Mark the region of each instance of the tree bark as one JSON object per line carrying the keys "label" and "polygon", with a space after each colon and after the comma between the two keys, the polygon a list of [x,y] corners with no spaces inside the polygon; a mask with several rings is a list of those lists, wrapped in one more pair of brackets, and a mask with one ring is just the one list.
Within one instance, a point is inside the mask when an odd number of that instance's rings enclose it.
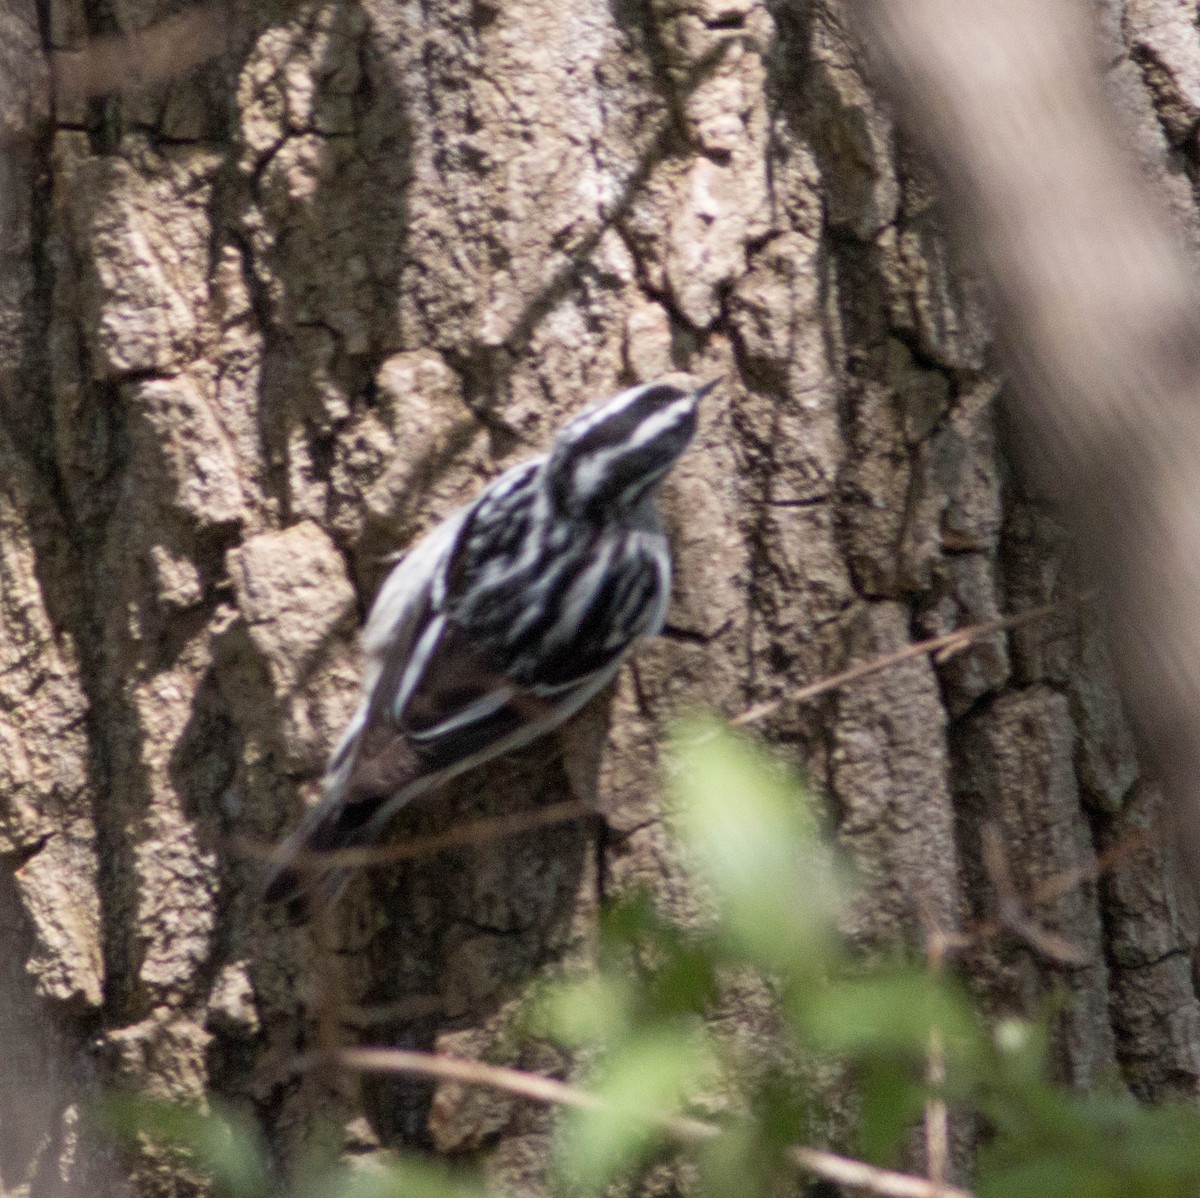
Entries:
{"label": "tree bark", "polygon": [[[227,1102],[260,1124],[285,1164],[320,1134],[353,1154],[406,1146],[476,1161],[519,1193],[542,1194],[550,1117],[508,1096],[393,1082],[352,1087],[300,1068],[332,992],[349,1040],[441,1049],[570,1075],[572,1063],[515,1035],[514,1018],[539,980],[587,962],[599,897],[646,886],[679,921],[696,917],[686,881],[658,818],[657,755],[673,714],[701,702],[730,715],[780,699],[760,728],[813,780],[867,885],[847,930],[864,950],[911,944],[994,911],[982,829],[996,823],[1018,891],[1079,875],[1033,915],[1078,952],[1069,964],[1015,933],[988,940],[966,966],[991,1011],[1023,1010],[1062,987],[1056,1062],[1064,1080],[1086,1086],[1115,1068],[1141,1098],[1195,1097],[1200,1089],[1200,1011],[1190,969],[1195,917],[1177,885],[1157,791],[1140,774],[1101,638],[1083,609],[1060,527],[1005,461],[987,315],[943,236],[934,188],[863,81],[836,1],[768,7],[751,0],[458,2],[230,3],[209,62],[183,76],[43,106],[39,49],[152,28],[167,6],[7,0],[4,93],[0,305],[0,886],[4,962],[0,1024],[21,1044],[27,1132],[0,1132],[0,1192],[108,1192],[117,1174],[100,1145],[77,1146],[78,1106],[105,1084]],[[582,820],[380,871],[356,886],[327,946],[256,900],[257,863],[235,850],[239,838],[271,842],[294,822],[357,698],[357,627],[395,553],[509,464],[540,450],[564,416],[624,385],[678,369],[725,379],[665,497],[679,567],[668,635],[641,649],[616,686],[597,777],[604,832]],[[1146,166],[1194,231],[1200,39],[1181,7],[1131,0],[1122,17],[1106,7],[1111,90],[1138,131]],[[544,744],[464,779],[400,820],[401,837],[568,798],[567,768]],[[911,660],[810,703],[788,702],[799,686],[925,637],[1057,601],[1060,614],[985,637],[946,661]],[[123,1166],[140,1194],[188,1193],[195,1183],[150,1151]],[[727,1012],[749,1038],[770,1024],[765,998],[739,990]],[[1097,857],[1140,833],[1134,849],[1096,879]],[[970,1128],[957,1133],[959,1168],[970,1162]],[[831,1107],[832,1142],[847,1124]]]}

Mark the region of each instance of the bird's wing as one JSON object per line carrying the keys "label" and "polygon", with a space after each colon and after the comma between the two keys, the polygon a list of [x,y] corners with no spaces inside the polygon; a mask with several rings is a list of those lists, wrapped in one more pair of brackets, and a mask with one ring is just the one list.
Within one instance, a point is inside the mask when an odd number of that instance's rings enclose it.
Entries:
{"label": "bird's wing", "polygon": [[[614,677],[633,639],[656,631],[661,623],[669,580],[664,555],[649,555],[657,563],[651,574],[632,568],[628,579],[617,565],[591,588],[595,598],[586,602],[568,586],[534,658],[539,667],[517,682],[510,662],[499,662],[448,612],[446,576],[471,509],[451,517],[395,567],[381,589],[365,628],[364,700],[330,760],[322,800],[306,817],[286,845],[282,857],[292,861],[304,852],[333,850],[370,837],[404,804],[439,783],[498,754],[523,745],[563,723]],[[289,897],[297,888],[296,871],[285,864],[267,887],[267,898]]]}
{"label": "bird's wing", "polygon": [[[561,724],[609,681],[620,667],[620,656],[601,669],[545,692],[515,684],[472,644],[462,629],[444,614],[431,614],[424,588],[411,596],[418,615],[404,655],[400,641],[385,655],[375,675],[375,684],[331,758],[322,801],[311,810],[280,851],[280,863],[264,890],[268,901],[291,901],[304,893],[305,882],[295,864],[305,853],[325,852],[371,839],[403,805],[434,786],[498,754],[523,745]],[[318,885],[327,900],[332,900],[346,880],[344,871],[324,872]]]}
{"label": "bird's wing", "polygon": [[[431,771],[459,771],[489,757],[528,742],[566,718],[615,672],[615,667],[575,678],[570,686],[547,691],[517,683],[452,620],[448,617],[415,685],[402,696],[404,706],[397,713],[410,741]],[[579,692],[590,687],[586,696],[576,701]]]}
{"label": "bird's wing", "polygon": [[426,770],[395,716],[399,696],[419,679],[433,647],[437,644],[444,620],[444,573],[471,509],[467,507],[449,517],[397,564],[385,580],[370,611],[363,634],[364,658],[363,701],[330,759],[325,777],[325,798],[320,807],[346,806],[344,821],[347,827],[359,827],[373,815],[380,798],[406,791]]}
{"label": "bird's wing", "polygon": [[321,810],[337,811],[337,831],[322,838],[344,843],[367,824],[381,824],[395,810],[434,785],[490,757],[528,742],[567,719],[614,676],[636,637],[658,631],[669,585],[666,553],[653,551],[653,533],[628,538],[619,552],[584,561],[572,584],[562,587],[534,646],[525,648],[534,668],[523,667],[480,644],[452,613],[447,581],[476,504],[452,516],[394,568],[381,589],[364,630],[364,701],[330,760]]}
{"label": "bird's wing", "polygon": [[372,694],[347,737],[342,760],[333,759],[322,807],[328,807],[337,827],[322,837],[330,848],[352,842],[362,830],[381,828],[401,806],[425,791],[486,759],[530,741],[563,721],[612,676],[618,663],[602,675],[580,680],[581,685],[559,694],[543,695],[513,682],[448,616],[441,612],[429,618],[410,653],[402,656],[398,650],[386,657]]}
{"label": "bird's wing", "polygon": [[547,605],[547,616],[516,642],[524,661],[521,671],[523,680],[541,694],[555,694],[571,690],[593,674],[619,664],[637,638],[656,635],[662,628],[670,591],[670,561],[664,541],[658,531],[632,531],[601,546],[570,575],[559,579]]}
{"label": "bird's wing", "polygon": [[442,615],[410,661],[404,684],[397,690],[391,715],[431,771],[458,771],[496,754],[524,744],[566,720],[614,677],[634,639],[659,631],[669,590],[669,559],[635,535],[581,563],[577,574],[554,590],[546,620],[536,623],[532,647],[517,639],[523,660],[503,658],[485,650],[451,614]]}
{"label": "bird's wing", "polygon": [[393,658],[407,659],[426,625],[430,614],[444,605],[444,575],[459,537],[473,509],[474,504],[453,513],[398,562],[383,583],[369,613],[362,637],[365,659],[363,686],[364,695],[369,698],[387,661]]}
{"label": "bird's wing", "polygon": [[[400,560],[387,577],[373,605],[362,637],[365,651],[363,700],[327,763],[321,800],[306,812],[300,823],[278,849],[278,863],[265,882],[264,894],[267,901],[290,901],[304,890],[295,862],[307,853],[330,851],[353,843],[378,812],[381,796],[406,792],[422,775],[424,767],[406,738],[392,724],[385,699],[395,688],[397,678],[436,616],[438,582],[469,509],[464,509],[448,518]],[[325,877],[329,898],[344,879],[341,874]]]}

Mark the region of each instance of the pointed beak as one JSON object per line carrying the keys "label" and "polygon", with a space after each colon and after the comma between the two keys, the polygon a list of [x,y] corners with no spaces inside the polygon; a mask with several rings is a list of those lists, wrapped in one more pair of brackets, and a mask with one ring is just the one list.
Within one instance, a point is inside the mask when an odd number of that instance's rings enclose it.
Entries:
{"label": "pointed beak", "polygon": [[694,393],[697,402],[702,399],[723,381],[723,376],[719,376],[698,388]]}

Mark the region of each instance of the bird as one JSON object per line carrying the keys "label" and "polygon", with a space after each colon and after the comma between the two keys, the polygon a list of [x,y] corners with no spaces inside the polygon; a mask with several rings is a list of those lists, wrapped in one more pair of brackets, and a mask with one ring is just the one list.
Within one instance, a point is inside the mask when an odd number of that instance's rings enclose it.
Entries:
{"label": "bird", "polygon": [[272,855],[274,865],[262,891],[267,902],[293,905],[317,892],[334,901],[348,878],[344,870],[310,870],[315,854],[376,841],[397,810],[466,770],[539,738],[565,722],[613,679],[636,641],[661,632],[670,600],[672,555],[657,501],[660,485],[694,438],[700,402],[720,379],[695,388],[661,381],[639,384],[578,413],[558,430],[547,453],[511,467],[431,531],[395,565],[378,592],[363,631],[364,667],[361,703],[328,761],[320,798]]}

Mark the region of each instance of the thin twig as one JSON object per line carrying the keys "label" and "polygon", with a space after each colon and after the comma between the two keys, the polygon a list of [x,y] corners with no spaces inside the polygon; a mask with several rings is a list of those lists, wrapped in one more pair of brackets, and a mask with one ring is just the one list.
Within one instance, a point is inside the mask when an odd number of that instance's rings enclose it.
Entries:
{"label": "thin twig", "polygon": [[[600,1097],[553,1078],[474,1060],[408,1050],[366,1047],[342,1050],[338,1058],[345,1068],[366,1072],[400,1074],[495,1089],[541,1103],[584,1110],[602,1110],[607,1106]],[[803,1169],[836,1184],[864,1190],[891,1198],[972,1198],[967,1191],[949,1185],[936,1185],[924,1178],[880,1168],[823,1150],[797,1145],[790,1150],[791,1159]],[[638,1112],[638,1117],[656,1126],[679,1143],[692,1144],[708,1142],[721,1134],[719,1126],[700,1120]]]}
{"label": "thin twig", "polygon": [[[591,808],[575,799],[540,808],[484,819],[439,833],[385,845],[356,846],[325,853],[309,853],[305,859],[320,863],[322,868],[374,868],[470,846],[584,818],[594,813]],[[799,689],[788,696],[754,706],[730,721],[733,726],[744,726],[772,715],[786,702],[802,702],[837,689],[849,683],[917,657],[936,653],[942,660],[962,650],[981,638],[1064,611],[1091,598],[1085,595],[1069,602],[1048,604],[999,619],[958,629],[860,664]],[[226,843],[233,852],[269,863],[280,863],[280,848],[243,837],[229,837]]]}
{"label": "thin twig", "polygon": [[981,858],[996,898],[997,922],[1032,949],[1050,961],[1061,966],[1079,968],[1089,964],[1092,958],[1084,949],[1042,925],[1032,918],[1027,903],[1017,888],[1003,844],[1003,837],[997,824],[989,820],[980,827]]}
{"label": "thin twig", "polygon": [[[1035,931],[1033,945],[1057,963],[1068,965],[1086,964],[1088,959],[1080,949],[1036,924],[1029,912],[1066,894],[1080,884],[1098,879],[1147,846],[1147,832],[1139,830],[1128,834],[1096,856],[1093,863],[1061,871],[1033,886],[1023,899],[1018,896],[996,824],[988,822],[981,829],[983,860],[1002,909],[1001,917],[979,921],[960,932],[949,932],[936,926],[923,895],[916,896],[925,932],[926,956],[931,975],[936,978],[943,974],[947,953],[975,948],[1004,931],[1014,931],[1029,944],[1031,927]],[[949,1167],[949,1126],[946,1102],[932,1096],[925,1103],[925,1134],[928,1178],[935,1184],[943,1183]],[[933,1094],[946,1082],[944,1047],[938,1028],[931,1028],[926,1081]],[[1020,927],[1014,929],[1012,917],[1002,912],[1005,906],[1021,908]],[[1047,937],[1052,940],[1047,953]]]}
{"label": "thin twig", "polygon": [[799,703],[841,688],[850,683],[918,657],[936,655],[941,662],[968,647],[977,640],[1066,611],[1090,599],[1091,595],[1087,594],[1068,601],[1051,603],[990,621],[968,626],[906,646],[901,649],[859,664],[800,688],[784,697],[756,704],[730,721],[733,726],[743,726],[773,716],[786,703]]}
{"label": "thin twig", "polygon": [[801,1168],[836,1184],[894,1198],[972,1198],[970,1192],[952,1185],[935,1183],[926,1178],[885,1169],[823,1150],[796,1145],[791,1151],[791,1158]]}
{"label": "thin twig", "polygon": [[[1051,902],[1084,883],[1096,881],[1145,848],[1149,839],[1146,832],[1138,830],[1128,834],[1096,857],[1093,862],[1061,871],[1032,886],[1027,896],[1019,900],[1031,910]],[[1014,932],[1011,921],[1003,917],[978,920],[960,932],[938,931],[945,949],[962,952],[976,948],[1003,932]],[[986,828],[981,832],[987,853],[994,856],[995,850],[987,848],[986,841],[994,833],[987,833]],[[989,879],[996,885],[994,858],[989,871]],[[1016,932],[1023,940],[1027,940],[1027,925]],[[1028,926],[1033,920],[1025,915]],[[1051,953],[1052,959],[1057,959],[1057,953]],[[1074,951],[1080,951],[1074,946],[1069,947]],[[1000,872],[1008,866],[1006,861]],[[1087,964],[1089,959],[1083,959],[1082,963]]]}
{"label": "thin twig", "polygon": [[230,14],[221,2],[201,3],[137,29],[114,35],[90,38],[77,47],[52,51],[52,61],[57,87],[57,99],[60,103],[112,93],[125,94],[177,79],[221,53],[233,42],[229,27]]}
{"label": "thin twig", "polygon": [[[942,1036],[939,1028],[931,1026],[927,1066],[927,1082],[932,1096],[925,1103],[926,1165],[929,1179],[935,1186],[944,1187],[949,1167],[949,1130],[947,1106],[943,1098],[935,1097],[946,1082],[946,1061]],[[947,945],[945,939],[936,929],[926,936],[926,948],[929,970],[936,982],[943,973]]]}
{"label": "thin twig", "polygon": [[1028,899],[1029,904],[1033,906],[1044,905],[1067,893],[1083,883],[1095,881],[1150,845],[1147,831],[1135,829],[1123,836],[1115,843],[1095,857],[1094,861],[1060,871],[1032,887]]}
{"label": "thin twig", "polygon": [[[343,1039],[339,1012],[345,1004],[345,972],[341,958],[336,951],[336,926],[332,905],[320,897],[313,905],[312,920],[314,966],[312,973],[317,1036],[321,1051],[320,1055],[326,1082],[334,1092],[345,1094],[350,1092],[348,1070],[341,1064],[339,1055]],[[318,880],[310,864],[302,863],[299,867],[305,880],[305,890],[312,895],[320,895]]]}
{"label": "thin twig", "polygon": [[[527,811],[481,819],[437,833],[385,845],[353,847],[320,853],[308,853],[297,859],[319,864],[321,868],[371,868],[481,844],[545,827],[585,818],[596,813],[579,800],[568,800]],[[268,863],[284,862],[279,845],[265,844],[248,837],[231,837],[225,842],[231,851]]]}

